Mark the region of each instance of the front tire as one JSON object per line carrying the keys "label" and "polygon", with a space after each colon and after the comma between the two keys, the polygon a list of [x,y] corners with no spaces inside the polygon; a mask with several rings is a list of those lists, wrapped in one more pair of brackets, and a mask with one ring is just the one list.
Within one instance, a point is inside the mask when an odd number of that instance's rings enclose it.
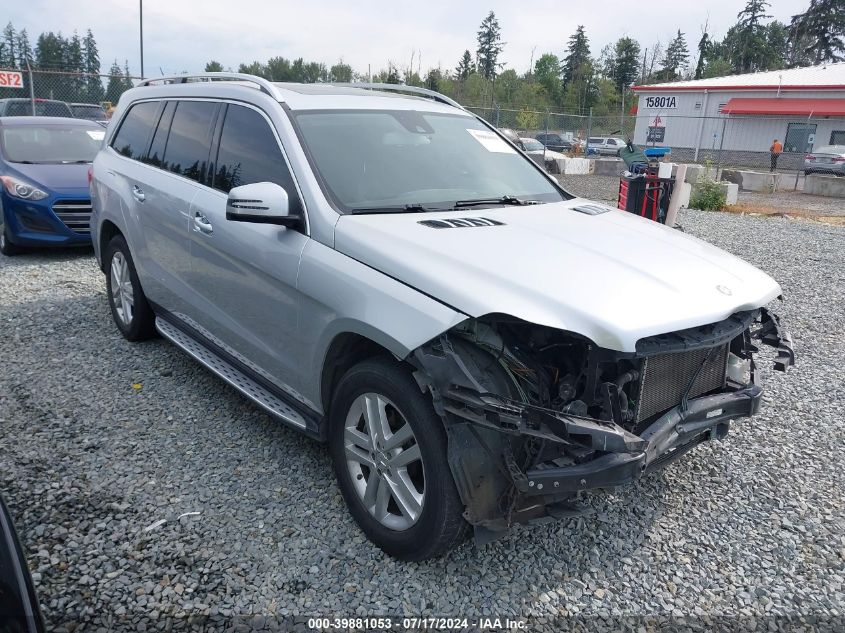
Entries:
{"label": "front tire", "polygon": [[441,555],[457,546],[466,536],[468,526],[462,516],[463,508],[448,465],[446,431],[427,394],[422,392],[408,370],[395,360],[388,358],[375,358],[356,365],[343,376],[334,393],[329,418],[329,441],[334,468],[340,489],[352,516],[371,541],[388,554],[403,560],[421,560]]}
{"label": "front tire", "polygon": [[129,341],[140,341],[155,337],[155,316],[143,292],[129,248],[123,236],[117,235],[108,244],[105,256],[105,267],[109,302],[113,319],[121,334]]}
{"label": "front tire", "polygon": [[0,253],[6,256],[13,256],[24,252],[22,248],[12,243],[8,235],[7,229],[7,225],[4,223],[0,229]]}

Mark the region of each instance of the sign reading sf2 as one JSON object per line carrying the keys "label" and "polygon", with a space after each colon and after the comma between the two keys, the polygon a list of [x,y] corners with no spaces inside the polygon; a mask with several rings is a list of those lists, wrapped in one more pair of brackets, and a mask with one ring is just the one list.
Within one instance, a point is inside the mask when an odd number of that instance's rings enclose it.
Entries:
{"label": "sign reading sf2", "polygon": [[677,107],[677,97],[673,96],[668,96],[656,97],[650,96],[645,98],[645,103],[647,108],[674,109]]}
{"label": "sign reading sf2", "polygon": [[13,88],[24,88],[23,82],[22,73],[13,71],[0,71],[0,87]]}

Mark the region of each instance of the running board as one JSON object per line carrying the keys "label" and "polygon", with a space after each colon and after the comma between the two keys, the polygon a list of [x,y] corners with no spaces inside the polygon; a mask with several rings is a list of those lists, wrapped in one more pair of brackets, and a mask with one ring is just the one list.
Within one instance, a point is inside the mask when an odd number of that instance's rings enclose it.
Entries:
{"label": "running board", "polygon": [[155,322],[157,330],[163,337],[182,350],[203,366],[264,409],[273,416],[292,426],[301,430],[306,430],[308,425],[304,417],[278,397],[184,332],[159,316]]}

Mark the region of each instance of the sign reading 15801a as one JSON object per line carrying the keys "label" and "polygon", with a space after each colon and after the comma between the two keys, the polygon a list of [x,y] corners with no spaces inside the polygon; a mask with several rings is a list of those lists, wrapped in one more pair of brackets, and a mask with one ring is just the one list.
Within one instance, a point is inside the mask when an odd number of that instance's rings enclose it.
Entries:
{"label": "sign reading 15801a", "polygon": [[24,86],[21,72],[9,71],[0,71],[0,87],[11,88],[23,88]]}
{"label": "sign reading 15801a", "polygon": [[645,98],[645,104],[647,108],[673,109],[677,107],[677,97],[673,96],[664,96],[658,97],[650,96]]}

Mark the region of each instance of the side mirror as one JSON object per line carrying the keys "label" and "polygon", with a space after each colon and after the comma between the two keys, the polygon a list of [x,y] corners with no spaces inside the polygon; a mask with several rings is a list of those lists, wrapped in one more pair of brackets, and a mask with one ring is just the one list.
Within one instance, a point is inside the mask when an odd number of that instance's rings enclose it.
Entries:
{"label": "side mirror", "polygon": [[278,184],[267,182],[261,182],[235,187],[229,191],[226,207],[226,220],[256,223],[274,224],[288,227],[297,226],[301,220],[300,216],[289,212],[289,200],[287,192]]}

